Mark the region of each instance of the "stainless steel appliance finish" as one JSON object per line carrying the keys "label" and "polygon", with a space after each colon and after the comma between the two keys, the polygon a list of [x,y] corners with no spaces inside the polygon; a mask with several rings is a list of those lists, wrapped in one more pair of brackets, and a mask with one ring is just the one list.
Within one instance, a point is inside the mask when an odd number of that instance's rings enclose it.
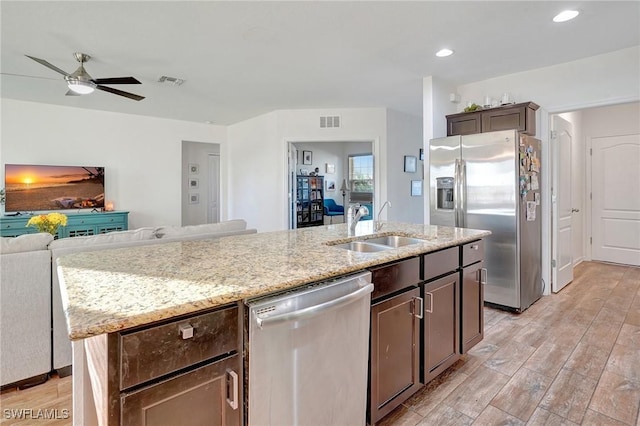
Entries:
{"label": "stainless steel appliance finish", "polygon": [[366,421],[368,357],[371,291],[371,273],[365,272],[337,280],[306,287],[279,295],[246,301],[249,311],[248,425],[364,425]]}
{"label": "stainless steel appliance finish", "polygon": [[540,140],[519,134],[516,130],[503,131],[434,139],[430,141],[430,212],[432,224],[491,230],[493,234],[485,239],[485,265],[488,271],[485,301],[521,312],[542,296],[541,263],[541,231],[540,206],[531,203],[539,202],[540,166]]}

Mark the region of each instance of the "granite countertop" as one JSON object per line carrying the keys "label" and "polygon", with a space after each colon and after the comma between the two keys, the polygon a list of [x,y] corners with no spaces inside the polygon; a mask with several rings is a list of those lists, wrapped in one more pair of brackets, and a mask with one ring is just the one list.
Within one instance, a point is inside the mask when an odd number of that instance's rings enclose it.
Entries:
{"label": "granite countertop", "polygon": [[[379,232],[373,232],[372,221],[358,223],[355,237],[347,237],[346,224],[332,225],[294,230],[242,235],[209,240],[186,241],[72,254],[58,259],[58,270],[63,301],[70,339],[74,340],[117,331],[310,283],[365,269],[369,267],[475,240],[490,235],[489,231],[445,227],[441,226],[386,223]],[[361,253],[333,247],[329,244],[352,241],[367,236],[401,235],[422,238],[426,242],[374,253]]]}

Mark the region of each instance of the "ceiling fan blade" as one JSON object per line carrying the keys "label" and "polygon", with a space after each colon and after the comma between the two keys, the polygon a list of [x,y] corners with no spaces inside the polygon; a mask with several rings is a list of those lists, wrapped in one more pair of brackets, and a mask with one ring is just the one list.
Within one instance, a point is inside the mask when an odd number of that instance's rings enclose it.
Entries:
{"label": "ceiling fan blade", "polygon": [[27,55],[24,55],[27,57],[39,63],[44,66],[49,68],[65,76],[66,76],[70,75],[66,72],[48,62],[48,61],[38,58]]}
{"label": "ceiling fan blade", "polygon": [[129,98],[134,100],[139,101],[145,98],[145,97],[127,92],[117,89],[105,86],[99,85],[97,85],[97,89],[111,93]]}
{"label": "ceiling fan blade", "polygon": [[34,78],[41,79],[45,79],[50,80],[59,81],[59,78],[46,77],[36,76],[27,75],[10,73],[0,73],[0,75],[4,75],[16,77]]}
{"label": "ceiling fan blade", "polygon": [[97,84],[140,84],[142,83],[133,77],[117,77],[115,78],[100,78],[92,79],[93,82]]}

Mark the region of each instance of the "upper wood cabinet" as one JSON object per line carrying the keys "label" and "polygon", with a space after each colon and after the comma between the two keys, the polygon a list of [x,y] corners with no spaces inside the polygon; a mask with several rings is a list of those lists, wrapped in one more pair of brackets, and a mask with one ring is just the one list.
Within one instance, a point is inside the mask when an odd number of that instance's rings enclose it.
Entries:
{"label": "upper wood cabinet", "polygon": [[539,106],[532,102],[523,103],[510,105],[472,112],[447,115],[447,136],[471,134],[503,130],[515,129],[524,134],[535,136],[536,132],[536,123],[535,114]]}

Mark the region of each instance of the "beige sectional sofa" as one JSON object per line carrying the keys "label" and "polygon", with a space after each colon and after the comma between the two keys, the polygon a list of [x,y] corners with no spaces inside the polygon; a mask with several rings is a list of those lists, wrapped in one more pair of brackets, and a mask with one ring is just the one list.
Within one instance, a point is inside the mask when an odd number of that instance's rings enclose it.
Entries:
{"label": "beige sectional sofa", "polygon": [[3,238],[0,242],[0,386],[34,377],[33,381],[42,381],[46,379],[46,375],[51,369],[51,265],[51,253],[47,247],[54,237],[46,232],[39,234],[29,234],[13,238]]}
{"label": "beige sectional sofa", "polygon": [[[38,250],[29,250],[18,253],[3,253],[2,248],[9,245],[16,246],[17,239],[29,239],[36,235],[45,235],[40,240],[49,234],[30,234],[13,238],[2,238],[3,247],[0,247],[2,293],[0,293],[0,344],[2,349],[0,359],[0,377],[2,386],[56,370],[63,376],[71,373],[72,353],[64,315],[56,266],[57,258],[74,253],[182,241],[218,238],[258,232],[254,229],[248,229],[245,220],[232,220],[220,223],[180,227],[167,226],[155,228],[145,228],[84,237],[65,238],[52,241],[50,234],[46,244],[38,246]],[[28,351],[34,358],[39,354],[38,361],[23,362]],[[14,299],[19,295],[21,300]]]}

